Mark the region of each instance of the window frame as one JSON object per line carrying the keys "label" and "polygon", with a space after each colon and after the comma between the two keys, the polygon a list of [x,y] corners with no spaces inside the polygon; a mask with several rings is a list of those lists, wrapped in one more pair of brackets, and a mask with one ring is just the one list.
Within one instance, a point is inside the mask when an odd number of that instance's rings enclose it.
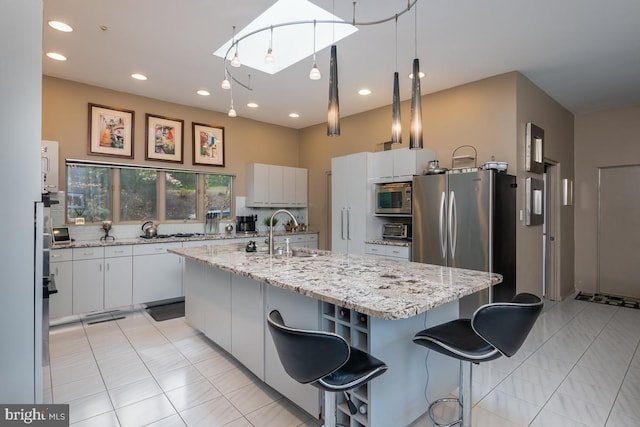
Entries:
{"label": "window frame", "polygon": [[[111,203],[111,219],[114,224],[138,224],[141,220],[121,221],[120,214],[121,169],[149,169],[157,171],[156,190],[156,213],[158,218],[148,218],[165,224],[188,223],[199,223],[204,222],[205,214],[205,180],[207,175],[220,175],[230,177],[229,183],[230,205],[230,217],[235,217],[235,204],[234,187],[235,175],[226,173],[213,173],[208,171],[154,166],[81,160],[67,159],[65,164],[67,172],[65,190],[69,188],[69,175],[68,171],[70,167],[102,167],[109,168],[111,173],[111,182],[109,190]],[[166,220],[166,172],[196,173],[196,219]],[[69,218],[66,206],[67,200],[65,195],[65,223],[73,224],[74,220]],[[87,222],[87,224],[98,224],[98,222]]]}

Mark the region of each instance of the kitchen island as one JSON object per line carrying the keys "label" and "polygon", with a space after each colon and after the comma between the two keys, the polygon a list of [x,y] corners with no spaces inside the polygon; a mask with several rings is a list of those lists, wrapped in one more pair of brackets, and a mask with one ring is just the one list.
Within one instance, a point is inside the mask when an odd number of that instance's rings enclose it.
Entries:
{"label": "kitchen island", "polygon": [[301,328],[333,331],[343,336],[354,346],[369,352],[389,365],[389,371],[369,384],[354,391],[352,397],[356,405],[366,407],[365,414],[350,415],[343,402],[338,405],[338,422],[353,426],[377,426],[382,427],[407,425],[427,410],[424,389],[428,379],[428,401],[447,394],[457,386],[457,361],[434,353],[427,356],[426,350],[412,343],[412,336],[420,330],[458,317],[458,299],[500,282],[502,278],[497,274],[314,250],[301,257],[270,256],[264,251],[246,252],[243,244],[169,249],[169,251],[186,258],[185,282],[186,320],[231,354],[258,377],[316,417],[321,413],[320,392],[313,387],[296,383],[282,369],[266,325],[266,316],[272,309],[278,309],[288,324]]}

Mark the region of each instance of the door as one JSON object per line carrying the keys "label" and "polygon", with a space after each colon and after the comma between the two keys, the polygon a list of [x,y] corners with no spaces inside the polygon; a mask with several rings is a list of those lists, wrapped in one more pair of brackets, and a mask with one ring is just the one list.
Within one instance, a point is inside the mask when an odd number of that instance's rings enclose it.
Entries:
{"label": "door", "polygon": [[599,204],[598,227],[598,291],[602,293],[640,298],[640,272],[638,268],[640,241],[640,228],[638,221],[640,214],[640,165],[599,168]]}
{"label": "door", "polygon": [[544,297],[553,300],[560,300],[561,296],[559,291],[558,268],[557,238],[558,234],[557,230],[558,220],[558,188],[559,190],[557,164],[546,163],[544,177],[545,186],[544,197],[543,252],[544,271],[543,278],[543,288],[542,293]]}
{"label": "door", "polygon": [[441,175],[416,176],[413,182],[412,191],[413,203],[412,210],[413,214],[412,225],[412,261],[440,265],[447,265],[447,214],[448,210],[447,195],[447,175]]}
{"label": "door", "polygon": [[366,238],[366,216],[368,212],[368,196],[367,171],[368,153],[360,153],[332,159],[331,185],[332,197],[332,235],[331,242],[333,251],[345,253],[364,254],[365,250],[364,242]]}

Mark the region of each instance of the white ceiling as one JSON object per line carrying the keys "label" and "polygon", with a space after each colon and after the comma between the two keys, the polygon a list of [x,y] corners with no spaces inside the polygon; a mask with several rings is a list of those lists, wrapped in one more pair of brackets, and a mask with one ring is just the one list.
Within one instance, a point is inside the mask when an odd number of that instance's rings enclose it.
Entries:
{"label": "white ceiling", "polygon": [[[640,0],[418,0],[418,55],[422,70],[428,75],[422,81],[422,95],[517,69],[571,112],[578,113],[640,104]],[[240,29],[273,4],[276,0],[45,0],[44,6],[43,50],[60,52],[69,58],[63,63],[43,57],[43,74],[176,103],[227,113],[230,104],[229,92],[219,88],[224,75],[223,60],[211,54],[230,38],[233,24]],[[244,68],[232,69],[239,80],[246,81],[250,72],[252,92],[234,85],[234,104],[239,116],[295,128],[301,128],[326,121],[329,51],[326,47],[316,57],[323,77],[320,81],[309,81],[310,57],[274,75]],[[396,55],[394,25],[392,21],[381,25],[361,27],[356,33],[337,43],[341,116],[346,116],[390,104]],[[413,10],[398,19],[398,70],[401,76],[401,99],[410,98],[409,72],[414,54],[414,14]],[[356,5],[356,21],[376,20],[390,16],[406,7],[408,0],[359,0]],[[347,0],[311,0],[317,5],[350,22],[354,3]],[[74,28],[73,33],[60,33],[46,26],[47,20],[62,20]],[[150,79],[142,83],[129,77],[134,71],[146,74]],[[356,94],[361,87],[369,87],[374,93],[366,97]],[[273,56],[278,56],[277,30],[274,30]],[[212,96],[202,97],[194,93],[199,89],[208,89]],[[245,106],[251,100],[261,106],[254,110]],[[292,110],[301,114],[297,120],[287,117]]]}

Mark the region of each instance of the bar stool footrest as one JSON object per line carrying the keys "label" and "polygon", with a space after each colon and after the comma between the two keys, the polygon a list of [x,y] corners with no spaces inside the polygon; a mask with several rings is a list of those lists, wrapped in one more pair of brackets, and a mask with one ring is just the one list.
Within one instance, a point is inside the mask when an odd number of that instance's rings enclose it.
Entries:
{"label": "bar stool footrest", "polygon": [[[428,412],[429,417],[435,426],[442,427],[450,427],[458,425],[462,425],[463,420],[461,415],[462,413],[462,405],[461,401],[457,398],[441,398],[436,400],[429,405]],[[459,408],[458,414],[460,415],[460,418],[445,424],[442,424],[436,421],[433,412],[434,407],[440,404],[444,403],[448,403],[450,402],[454,402],[458,404]]]}

